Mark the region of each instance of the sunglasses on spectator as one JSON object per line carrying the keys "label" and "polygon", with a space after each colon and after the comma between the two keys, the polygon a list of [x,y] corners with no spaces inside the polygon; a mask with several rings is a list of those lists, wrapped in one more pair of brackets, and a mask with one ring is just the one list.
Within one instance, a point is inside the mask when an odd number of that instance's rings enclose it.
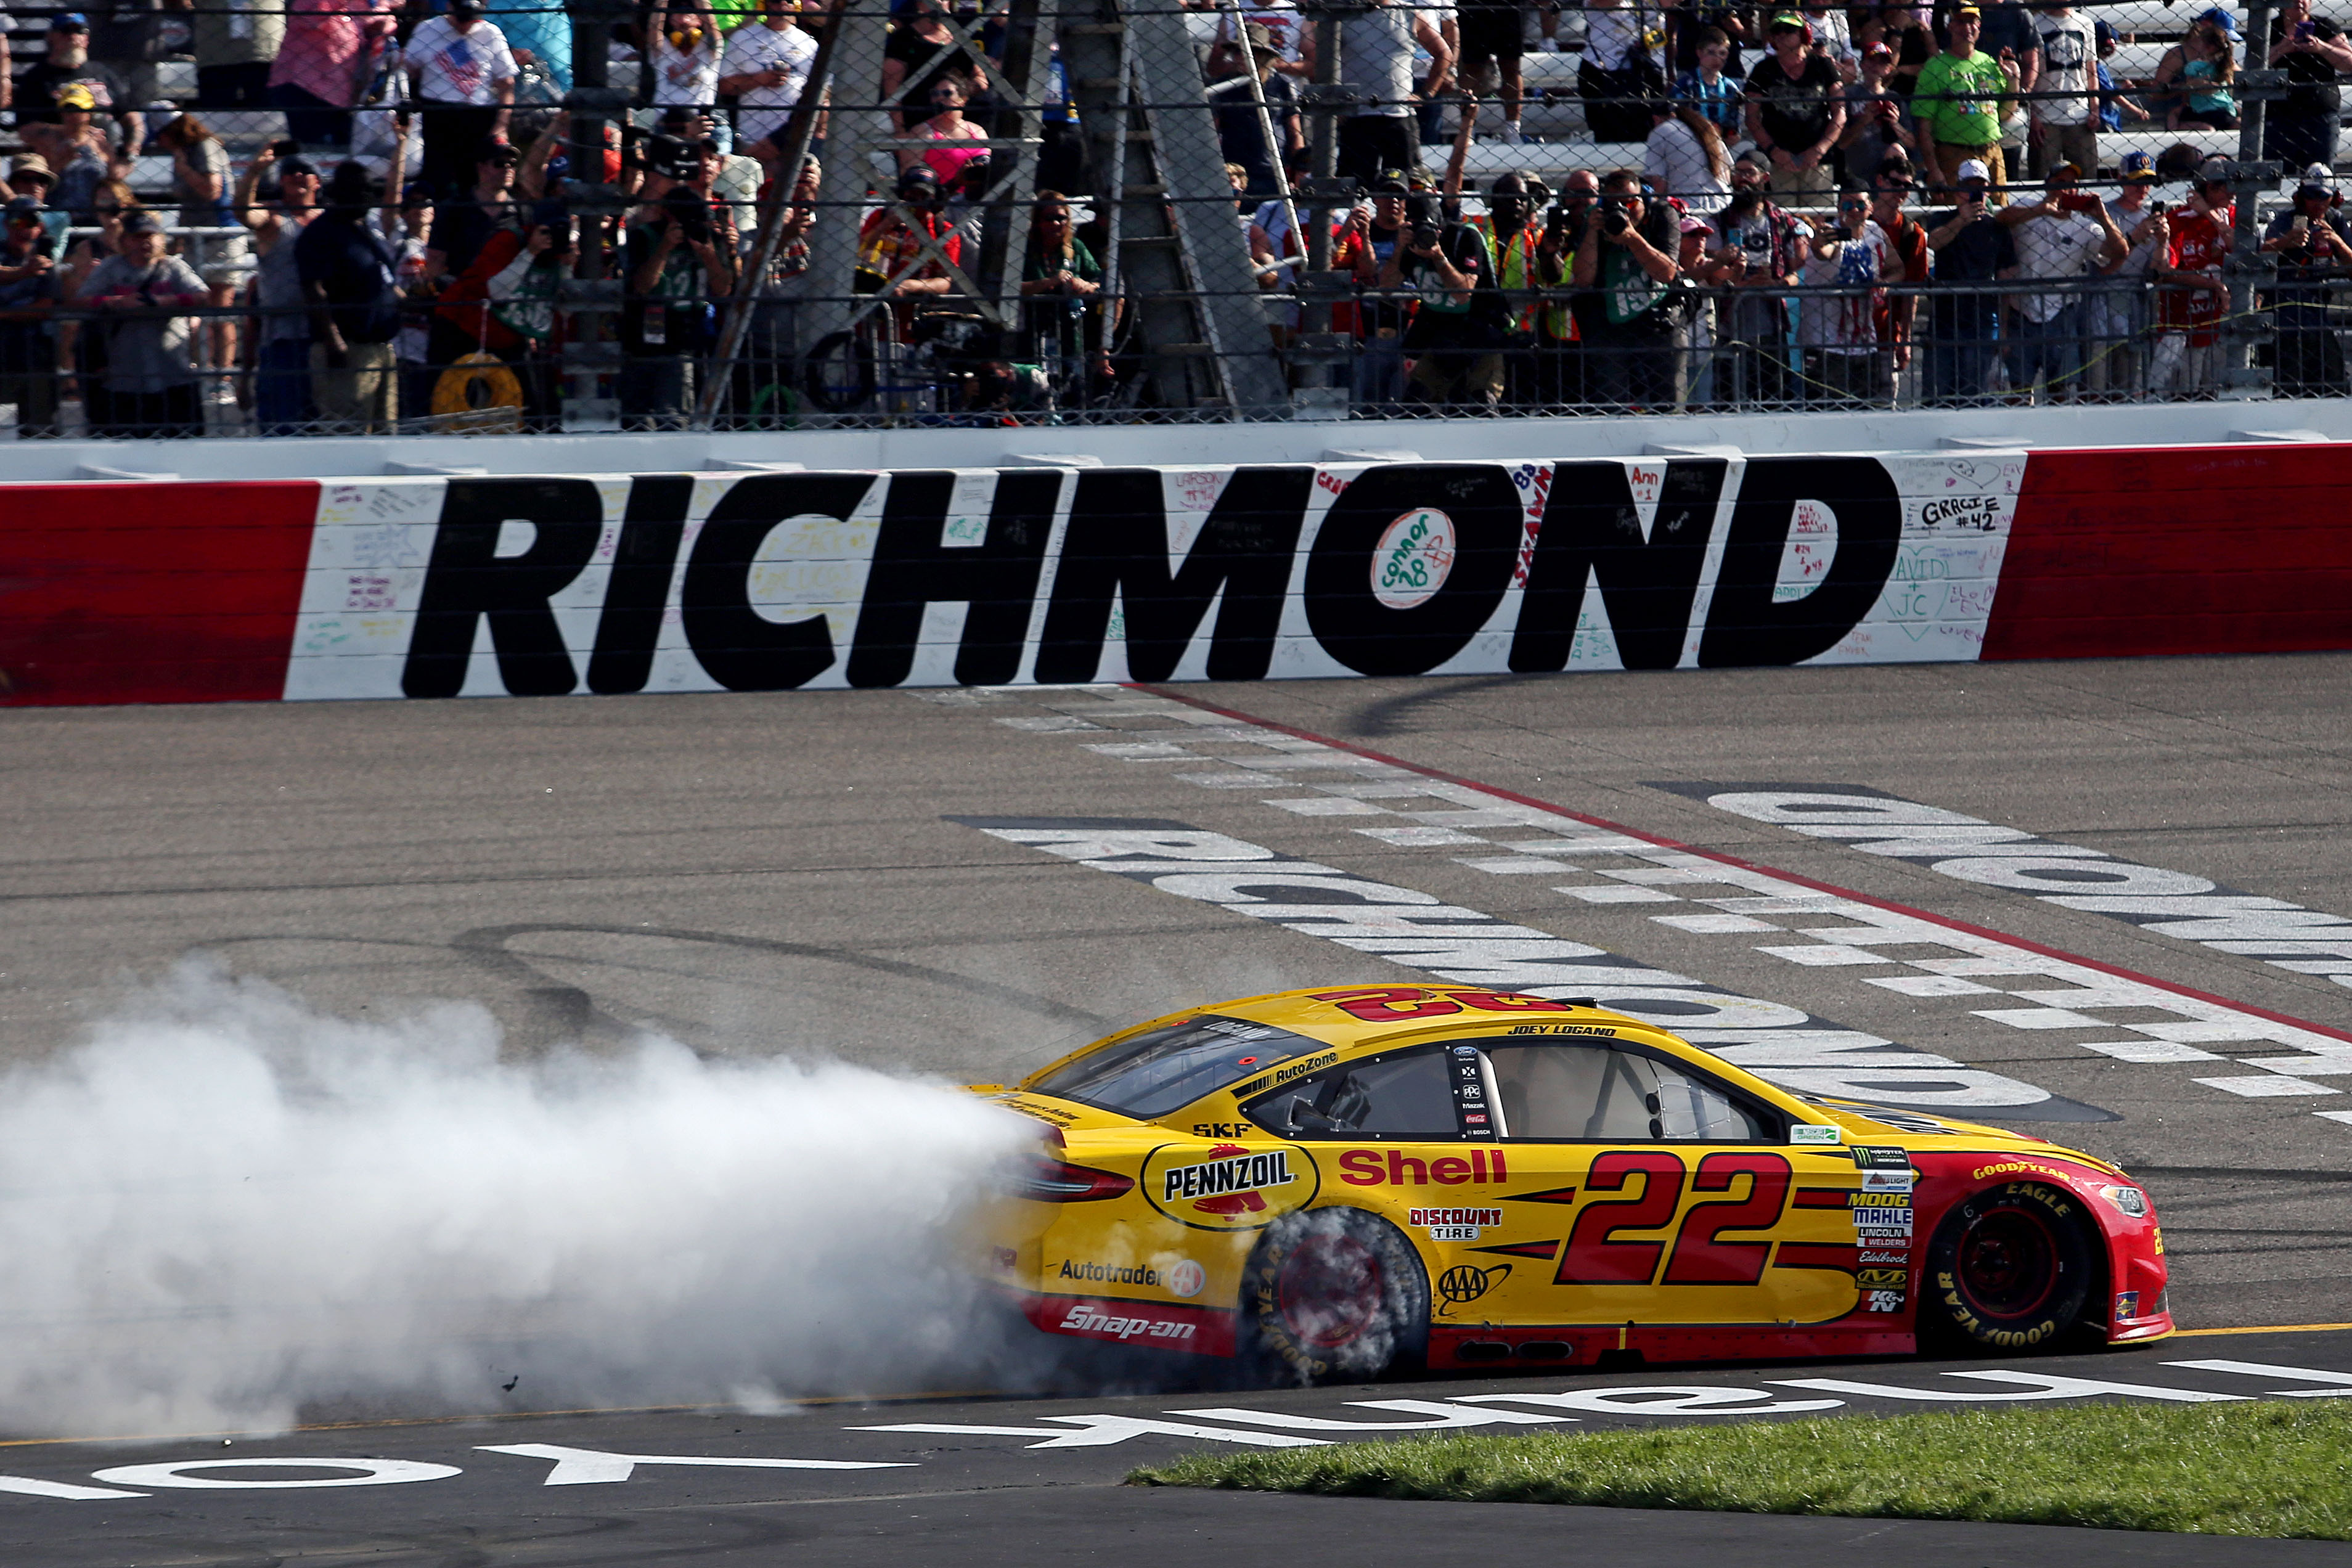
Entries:
{"label": "sunglasses on spectator", "polygon": [[1867,210],[1868,205],[1866,201],[1857,199],[1842,202],[1839,210],[1846,212],[1864,212]]}

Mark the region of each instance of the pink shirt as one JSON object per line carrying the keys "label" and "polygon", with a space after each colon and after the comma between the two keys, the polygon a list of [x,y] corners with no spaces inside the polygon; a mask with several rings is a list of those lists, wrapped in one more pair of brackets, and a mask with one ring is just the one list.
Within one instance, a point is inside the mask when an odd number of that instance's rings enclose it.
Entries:
{"label": "pink shirt", "polygon": [[284,38],[269,78],[270,85],[294,85],[331,105],[347,108],[356,102],[362,86],[359,77],[363,65],[392,33],[398,0],[289,0]]}
{"label": "pink shirt", "polygon": [[940,145],[925,151],[920,156],[939,175],[943,186],[953,182],[971,162],[989,159],[990,150],[983,144],[968,144],[940,133],[936,121],[929,121],[909,132],[911,135],[939,142]]}

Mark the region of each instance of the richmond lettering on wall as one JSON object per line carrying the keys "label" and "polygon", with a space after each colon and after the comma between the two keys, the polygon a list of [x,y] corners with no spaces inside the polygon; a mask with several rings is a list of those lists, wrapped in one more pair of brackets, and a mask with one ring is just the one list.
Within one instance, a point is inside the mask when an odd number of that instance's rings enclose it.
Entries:
{"label": "richmond lettering on wall", "polygon": [[289,668],[287,697],[513,695],[1639,668],[1975,659],[1981,646],[2025,459],[2013,454],[1441,463],[499,478],[365,481],[323,485]]}

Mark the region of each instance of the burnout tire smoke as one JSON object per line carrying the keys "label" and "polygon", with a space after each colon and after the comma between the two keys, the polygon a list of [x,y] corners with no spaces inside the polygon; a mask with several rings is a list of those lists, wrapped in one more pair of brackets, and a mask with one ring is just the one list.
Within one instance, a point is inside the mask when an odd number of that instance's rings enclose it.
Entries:
{"label": "burnout tire smoke", "polygon": [[84,1045],[0,1079],[0,1407],[12,1432],[44,1436],[286,1427],[306,1408],[459,1413],[564,1405],[712,1403],[772,1409],[801,1394],[925,1386],[929,1378],[1019,1380],[979,1302],[963,1249],[991,1169],[1034,1131],[961,1093],[817,1058],[707,1062],[677,1043],[648,1037],[621,1052],[507,1061],[496,1026],[480,1007],[439,1004],[400,1022],[359,1024],[320,1015],[276,987],[193,962],[95,1026]]}

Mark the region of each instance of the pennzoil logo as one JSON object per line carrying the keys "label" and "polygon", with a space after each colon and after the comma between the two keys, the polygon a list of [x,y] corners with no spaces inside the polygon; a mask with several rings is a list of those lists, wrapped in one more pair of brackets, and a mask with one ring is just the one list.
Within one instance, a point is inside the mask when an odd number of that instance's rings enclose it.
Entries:
{"label": "pennzoil logo", "polygon": [[1234,1142],[1208,1145],[1164,1145],[1146,1158],[1141,1181],[1147,1198],[1158,1211],[1195,1228],[1220,1230],[1255,1229],[1312,1201],[1319,1186],[1319,1170],[1303,1149],[1283,1148],[1253,1151]]}

